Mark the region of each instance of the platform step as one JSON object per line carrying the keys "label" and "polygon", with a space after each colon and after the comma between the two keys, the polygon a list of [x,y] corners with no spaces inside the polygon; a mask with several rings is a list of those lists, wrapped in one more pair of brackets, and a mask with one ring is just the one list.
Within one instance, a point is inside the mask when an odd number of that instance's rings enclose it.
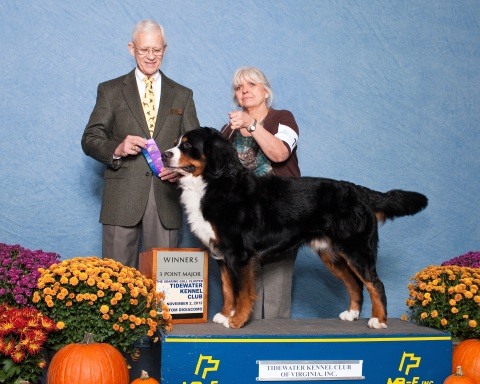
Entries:
{"label": "platform step", "polygon": [[452,342],[449,334],[396,319],[389,319],[388,329],[372,330],[367,327],[367,320],[363,319],[353,322],[347,322],[336,319],[294,319],[290,320],[254,320],[241,329],[228,329],[218,324],[208,323],[175,325],[173,331],[162,337],[161,384],[245,384],[263,382],[269,383],[333,381],[337,383],[405,384],[442,384],[444,379],[451,374]]}

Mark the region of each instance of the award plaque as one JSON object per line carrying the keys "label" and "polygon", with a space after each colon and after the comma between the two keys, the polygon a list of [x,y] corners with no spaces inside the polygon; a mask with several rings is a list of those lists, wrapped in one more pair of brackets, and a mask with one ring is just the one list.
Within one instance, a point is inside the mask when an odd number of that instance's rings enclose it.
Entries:
{"label": "award plaque", "polygon": [[165,302],[168,306],[172,317],[172,323],[194,323],[207,321],[208,285],[208,252],[197,248],[153,248],[140,254],[139,265],[140,272],[156,282],[156,291],[165,293]]}

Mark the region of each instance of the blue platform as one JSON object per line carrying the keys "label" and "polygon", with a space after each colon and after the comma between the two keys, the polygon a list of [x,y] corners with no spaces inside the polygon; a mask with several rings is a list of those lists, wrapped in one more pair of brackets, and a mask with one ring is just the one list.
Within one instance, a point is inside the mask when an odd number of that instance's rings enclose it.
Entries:
{"label": "blue platform", "polygon": [[294,319],[290,320],[254,320],[241,329],[227,329],[220,325],[211,323],[195,324],[176,324],[173,331],[162,337],[161,383],[166,384],[230,384],[302,382],[317,382],[389,384],[441,384],[451,372],[452,344],[450,335],[440,331],[415,325],[398,319],[389,319],[388,329],[372,330],[368,328],[366,318],[351,323],[333,319]]}

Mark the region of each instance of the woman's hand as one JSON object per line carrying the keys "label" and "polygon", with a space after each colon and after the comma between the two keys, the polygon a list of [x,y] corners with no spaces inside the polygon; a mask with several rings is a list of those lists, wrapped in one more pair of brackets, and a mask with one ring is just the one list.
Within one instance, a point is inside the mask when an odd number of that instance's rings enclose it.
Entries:
{"label": "woman's hand", "polygon": [[249,127],[254,123],[255,119],[247,113],[242,111],[234,111],[229,113],[229,123],[232,129],[241,129]]}

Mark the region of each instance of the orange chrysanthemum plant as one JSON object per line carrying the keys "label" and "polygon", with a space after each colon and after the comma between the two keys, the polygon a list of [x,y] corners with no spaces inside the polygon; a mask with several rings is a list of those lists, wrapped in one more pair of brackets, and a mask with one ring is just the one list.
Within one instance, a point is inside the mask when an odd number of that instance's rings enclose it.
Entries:
{"label": "orange chrysanthemum plant", "polygon": [[35,309],[26,307],[20,308],[16,308],[1,304],[0,307],[0,383],[16,383],[22,381],[36,382],[41,375],[46,363],[43,352],[43,348],[49,334],[57,330],[55,322]]}
{"label": "orange chrysanthemum plant", "polygon": [[471,338],[480,338],[480,294],[479,290],[480,282],[480,268],[474,268],[452,265],[445,265],[441,266],[429,266],[413,276],[408,286],[409,290],[409,297],[406,302],[410,313],[404,316],[405,320],[409,319],[418,324],[441,330],[448,331],[454,339],[463,340]]}
{"label": "orange chrysanthemum plant", "polygon": [[111,259],[103,259],[96,257],[75,257],[52,265],[46,269],[41,269],[41,275],[38,281],[38,289],[34,292],[32,300],[36,308],[54,319],[61,331],[49,337],[47,346],[55,350],[67,344],[80,342],[86,332],[94,333],[97,342],[109,343],[121,351],[129,353],[134,351],[134,343],[145,337],[151,337],[154,341],[158,340],[157,331],[171,331],[171,316],[164,300],[163,294],[156,292],[155,282],[147,278],[134,268],[127,267]]}

